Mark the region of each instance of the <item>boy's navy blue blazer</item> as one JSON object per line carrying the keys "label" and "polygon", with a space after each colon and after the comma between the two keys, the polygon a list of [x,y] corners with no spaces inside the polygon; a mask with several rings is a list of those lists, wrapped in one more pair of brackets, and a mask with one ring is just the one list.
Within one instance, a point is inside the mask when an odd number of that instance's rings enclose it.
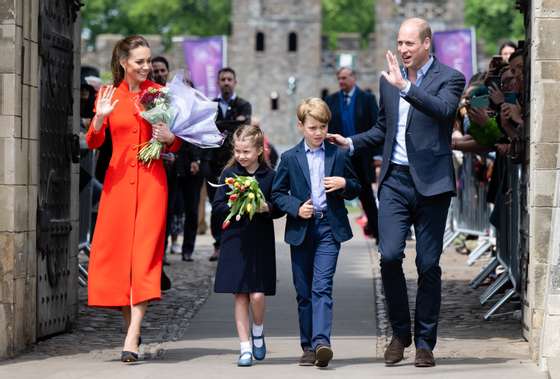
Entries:
{"label": "boy's navy blue blazer", "polygon": [[[277,207],[288,214],[285,232],[285,243],[296,246],[303,244],[309,224],[313,222],[313,218],[309,219],[303,219],[298,216],[299,207],[311,197],[311,186],[310,173],[303,140],[298,144],[282,154],[280,163],[273,183],[272,200]],[[359,195],[361,188],[353,168],[347,151],[325,141],[325,177],[332,176],[338,176],[346,178],[346,186],[344,190],[327,193],[327,203],[326,218],[330,225],[335,239],[339,242],[343,242],[352,238],[352,232],[348,219],[344,199],[353,199]]]}

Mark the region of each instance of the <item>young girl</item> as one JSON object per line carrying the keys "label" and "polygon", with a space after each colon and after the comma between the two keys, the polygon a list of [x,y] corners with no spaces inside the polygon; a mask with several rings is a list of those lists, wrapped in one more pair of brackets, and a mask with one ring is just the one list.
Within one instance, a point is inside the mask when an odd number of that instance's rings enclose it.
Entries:
{"label": "young girl", "polygon": [[[224,183],[226,177],[243,176],[253,176],[257,180],[266,200],[251,220],[245,215],[238,222],[233,219],[229,227],[223,231],[221,243],[221,252],[218,263],[214,290],[218,293],[233,293],[235,301],[234,309],[236,326],[240,340],[241,350],[237,366],[251,366],[253,357],[257,360],[265,359],[266,351],[263,329],[265,306],[265,296],[275,294],[276,286],[275,244],[273,218],[281,217],[283,213],[273,207],[271,200],[271,190],[275,172],[266,163],[264,157],[264,135],[258,127],[251,125],[245,125],[236,130],[233,137],[234,147],[234,155],[225,168],[219,182]],[[223,220],[229,212],[227,191],[230,187],[222,186],[217,190],[212,207]],[[249,307],[254,321],[250,330]]]}

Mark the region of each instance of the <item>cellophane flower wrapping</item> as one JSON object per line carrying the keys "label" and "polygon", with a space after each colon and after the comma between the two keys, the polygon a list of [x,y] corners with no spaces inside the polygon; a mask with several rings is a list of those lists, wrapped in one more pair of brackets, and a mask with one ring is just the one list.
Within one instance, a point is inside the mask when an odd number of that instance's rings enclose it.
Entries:
{"label": "cellophane flower wrapping", "polygon": [[204,94],[184,83],[183,76],[180,72],[173,79],[168,86],[171,96],[171,104],[177,111],[170,128],[171,132],[178,137],[201,148],[209,148],[221,146],[224,140],[224,135],[217,129],[216,122],[218,103],[210,100]]}
{"label": "cellophane flower wrapping", "polygon": [[259,186],[258,182],[254,177],[246,176],[236,176],[234,177],[229,177],[225,179],[225,184],[231,189],[225,194],[228,195],[228,200],[227,204],[230,209],[230,211],[222,225],[223,230],[227,229],[230,225],[232,217],[237,221],[239,221],[243,215],[248,215],[249,219],[252,219],[257,210],[266,202],[265,198]]}

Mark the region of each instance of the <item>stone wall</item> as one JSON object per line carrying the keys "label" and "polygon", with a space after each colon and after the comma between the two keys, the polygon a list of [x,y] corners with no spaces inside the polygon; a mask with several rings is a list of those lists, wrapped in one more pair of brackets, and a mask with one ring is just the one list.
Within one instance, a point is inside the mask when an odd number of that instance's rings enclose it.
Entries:
{"label": "stone wall", "polygon": [[[0,358],[13,356],[37,340],[37,286],[38,280],[37,225],[37,211],[40,182],[40,87],[39,22],[40,0],[0,0],[0,99]],[[71,275],[67,302],[73,315],[77,315],[77,261],[76,257],[78,241],[78,194],[79,166],[75,164],[72,168],[71,187],[71,203],[70,220],[72,227],[70,238],[70,256],[68,260]],[[79,101],[73,101],[73,117],[68,132],[78,133],[79,127]],[[79,100],[79,70],[75,70],[73,81],[73,98]],[[75,46],[79,46],[79,22],[75,24]],[[74,54],[74,66],[80,67],[79,48]]]}
{"label": "stone wall", "polygon": [[[320,0],[306,1],[303,7],[299,1],[247,0],[235,0],[232,6],[232,35],[229,42],[228,55],[229,63],[238,73],[238,94],[251,102],[254,115],[261,119],[261,125],[275,145],[285,146],[294,144],[300,137],[296,127],[295,109],[301,99],[312,96],[321,96],[319,83],[321,59],[321,7]],[[255,41],[257,31],[265,34],[265,51],[255,51]],[[297,52],[288,52],[288,35],[293,32],[297,34]],[[288,93],[288,77],[293,77],[297,80],[295,92]],[[271,110],[271,93],[278,94],[278,110]]]}
{"label": "stone wall", "polygon": [[[336,56],[341,53],[352,53],[356,58],[356,69],[359,87],[377,92],[380,67],[376,66],[376,40],[374,34],[370,36],[368,46],[362,49],[359,33],[345,33],[339,35],[336,50],[330,50],[322,44],[321,31],[321,5],[319,0],[308,1],[303,8],[298,0],[281,2],[270,0],[236,0],[232,7],[232,33],[228,40],[228,65],[236,70],[238,78],[237,94],[250,101],[253,107],[253,114],[261,120],[261,125],[273,143],[281,148],[295,143],[300,137],[296,129],[295,107],[301,99],[311,96],[321,96],[324,89],[331,93],[338,90],[336,78]],[[93,49],[83,49],[82,54],[82,64],[94,66],[108,72],[112,48],[121,35],[99,35]],[[171,47],[165,52],[159,36],[147,36],[152,49],[152,55],[162,54],[168,58],[172,72],[179,70],[184,66],[184,61],[180,37],[174,38]],[[297,52],[287,52],[289,32],[296,32],[298,36]],[[265,34],[265,51],[259,52],[255,50],[255,40],[257,31]],[[296,91],[292,94],[288,93],[288,79],[292,76],[296,79]],[[275,92],[278,96],[278,110],[271,110],[271,96]]]}
{"label": "stone wall", "polygon": [[357,85],[364,90],[369,89],[377,95],[378,91],[379,77],[381,68],[376,66],[376,38],[374,33],[369,36],[367,46],[361,46],[361,36],[357,33],[340,33],[337,38],[336,48],[332,51],[323,46],[322,53],[322,61],[321,74],[319,80],[320,91],[326,90],[330,93],[337,92],[339,88],[336,76],[336,72],[338,68],[336,59],[339,54],[349,53],[355,56],[355,71],[357,79]]}
{"label": "stone wall", "polygon": [[35,341],[36,335],[35,307],[36,303],[36,212],[38,187],[39,93],[38,36],[38,18],[39,0],[1,0],[0,5],[0,104],[0,357],[12,356],[29,344]]}
{"label": "stone wall", "polygon": [[397,36],[400,24],[404,19],[411,17],[421,17],[426,19],[430,24],[433,32],[449,29],[464,28],[464,0],[453,1],[445,0],[420,1],[408,0],[377,0],[376,3],[376,56],[375,65],[381,70],[386,70],[387,65],[385,56],[386,50],[396,51],[396,44]]}
{"label": "stone wall", "polygon": [[560,0],[534,0],[531,6],[531,45],[530,149],[529,219],[530,223],[529,249],[530,253],[527,294],[529,310],[525,321],[529,323],[529,341],[531,345],[533,357],[546,368],[548,359],[560,356],[560,123],[560,48]]}

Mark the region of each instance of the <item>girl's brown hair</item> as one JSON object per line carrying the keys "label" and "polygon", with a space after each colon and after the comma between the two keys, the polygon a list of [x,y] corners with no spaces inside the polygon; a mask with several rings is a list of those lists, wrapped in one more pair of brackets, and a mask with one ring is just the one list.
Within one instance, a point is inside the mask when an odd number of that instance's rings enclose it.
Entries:
{"label": "girl's brown hair", "polygon": [[[247,124],[249,125],[244,125],[237,128],[233,135],[232,142],[232,151],[235,146],[235,142],[246,139],[251,139],[253,144],[260,152],[258,159],[259,165],[267,164],[264,155],[264,135],[261,129],[257,126],[252,124]],[[228,161],[225,167],[228,168],[236,166],[236,161],[234,156]]]}
{"label": "girl's brown hair", "polygon": [[150,48],[148,41],[143,37],[139,35],[132,35],[124,38],[118,41],[114,47],[113,50],[111,62],[111,66],[114,86],[116,86],[120,84],[124,78],[125,74],[124,68],[121,66],[120,61],[129,57],[130,51],[138,47],[143,47]]}

